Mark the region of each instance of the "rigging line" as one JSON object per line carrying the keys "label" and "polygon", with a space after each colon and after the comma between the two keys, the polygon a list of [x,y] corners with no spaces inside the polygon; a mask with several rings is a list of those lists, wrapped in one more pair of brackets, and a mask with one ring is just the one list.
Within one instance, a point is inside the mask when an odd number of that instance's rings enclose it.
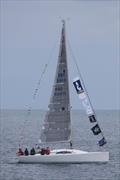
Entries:
{"label": "rigging line", "polygon": [[37,86],[34,91],[33,98],[33,100],[35,100],[39,90],[41,83],[45,73],[46,73],[46,71],[48,67],[48,64],[49,66],[51,61],[50,60],[52,59],[53,53],[57,43],[57,41],[55,41],[54,45],[50,53],[50,55],[47,61],[47,62],[44,67],[42,72],[38,81]]}
{"label": "rigging line", "polygon": [[[71,47],[69,40],[67,39],[69,49],[71,54],[73,58],[72,57],[74,64],[75,62],[76,68],[77,70],[81,80],[86,93],[88,97],[88,99],[92,108],[93,112],[95,116],[96,117],[97,117],[93,107],[89,96],[86,88],[81,74],[80,71],[79,66],[78,66],[76,58]],[[103,133],[101,130],[101,135],[105,138]],[[97,118],[96,118],[98,126],[99,126],[99,122],[98,122]]]}
{"label": "rigging line", "polygon": [[48,64],[45,64],[44,68],[42,72],[39,80],[37,84],[37,86],[34,91],[33,98],[33,100],[35,100],[39,90],[39,88],[41,84],[42,78],[43,78],[48,66]]}
{"label": "rigging line", "polygon": [[35,101],[37,95],[40,88],[41,83],[44,76],[44,74],[45,74],[49,64],[50,64],[51,61],[50,61],[53,55],[53,53],[57,43],[57,40],[56,40],[51,51],[46,64],[45,65],[38,81],[37,85],[35,89],[32,97],[32,102],[30,106],[29,104],[29,108],[27,110],[26,118],[23,124],[23,128],[21,130],[19,144],[20,147],[20,144],[23,144],[23,138],[24,140],[23,133],[24,135],[25,126],[28,120],[28,118],[31,114],[32,109],[33,105],[33,101]]}

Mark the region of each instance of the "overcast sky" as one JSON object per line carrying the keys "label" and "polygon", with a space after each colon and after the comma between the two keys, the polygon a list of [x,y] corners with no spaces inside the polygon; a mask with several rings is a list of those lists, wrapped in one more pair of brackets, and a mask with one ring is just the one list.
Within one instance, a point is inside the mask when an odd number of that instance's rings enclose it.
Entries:
{"label": "overcast sky", "polygon": [[[119,36],[118,38],[119,31],[118,0],[110,1],[40,1],[38,0],[34,1],[30,0],[24,1],[20,1],[2,0],[1,3],[1,76],[1,108],[14,109],[26,109],[32,101],[32,95],[45,65],[48,61],[48,68],[40,86],[39,94],[33,105],[33,108],[42,109],[47,109],[53,83],[58,55],[61,29],[62,26],[61,19],[66,19],[66,34],[67,38],[70,42],[73,51],[76,58],[88,92],[95,109],[119,109],[119,94],[120,90],[119,85],[119,53]],[[77,75],[68,46],[67,45],[70,82],[71,103],[74,109],[82,109],[81,102],[80,102],[72,85],[72,79]]]}

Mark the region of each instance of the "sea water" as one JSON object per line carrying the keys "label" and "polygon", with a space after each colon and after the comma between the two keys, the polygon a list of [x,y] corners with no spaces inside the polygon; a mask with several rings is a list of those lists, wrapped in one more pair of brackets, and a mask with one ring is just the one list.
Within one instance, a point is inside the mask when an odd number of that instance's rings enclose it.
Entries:
{"label": "sea water", "polygon": [[[28,147],[28,149],[35,146],[38,141],[40,134],[41,129],[45,114],[45,111],[36,110],[32,111],[31,115],[28,118],[25,110],[1,110],[0,131],[0,180],[120,180],[120,171],[119,167],[120,163],[120,136],[120,112],[117,110],[100,110],[96,111],[98,121],[103,132],[107,140],[107,144],[103,147],[97,146],[98,136],[94,136],[90,129],[91,125],[85,113],[82,111],[73,110],[71,115],[72,117],[72,132],[73,146],[74,148],[89,151],[109,151],[110,155],[110,159],[108,163],[92,163],[70,164],[21,164],[17,163],[16,150],[17,152],[20,143],[22,143],[23,148]],[[70,144],[66,143],[67,144],[60,143],[62,144],[49,144],[50,148],[55,148],[53,147],[62,148],[68,148]]]}

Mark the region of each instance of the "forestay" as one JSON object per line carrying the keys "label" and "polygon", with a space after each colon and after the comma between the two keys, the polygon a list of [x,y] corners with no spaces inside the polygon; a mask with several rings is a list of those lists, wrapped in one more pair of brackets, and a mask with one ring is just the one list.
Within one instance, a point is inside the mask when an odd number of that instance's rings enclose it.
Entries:
{"label": "forestay", "polygon": [[66,141],[70,140],[71,131],[70,114],[70,109],[69,90],[69,83],[68,74],[67,59],[66,48],[65,29],[65,22],[63,22],[62,32],[61,34],[60,47],[58,60],[55,78],[53,88],[49,106],[49,110],[46,115],[42,129],[41,137],[40,138],[41,142],[51,142]]}

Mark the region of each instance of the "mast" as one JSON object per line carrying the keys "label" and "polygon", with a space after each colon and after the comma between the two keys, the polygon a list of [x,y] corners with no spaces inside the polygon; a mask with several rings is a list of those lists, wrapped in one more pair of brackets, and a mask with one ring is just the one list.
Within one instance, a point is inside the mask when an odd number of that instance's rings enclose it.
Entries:
{"label": "mast", "polygon": [[71,127],[70,110],[70,106],[69,87],[68,69],[67,60],[66,44],[65,29],[65,22],[66,21],[62,20],[62,29],[60,42],[60,46],[58,59],[56,71],[55,78],[52,90],[49,106],[49,110],[46,115],[42,129],[41,137],[40,138],[42,142],[64,142],[69,141],[71,137]]}

